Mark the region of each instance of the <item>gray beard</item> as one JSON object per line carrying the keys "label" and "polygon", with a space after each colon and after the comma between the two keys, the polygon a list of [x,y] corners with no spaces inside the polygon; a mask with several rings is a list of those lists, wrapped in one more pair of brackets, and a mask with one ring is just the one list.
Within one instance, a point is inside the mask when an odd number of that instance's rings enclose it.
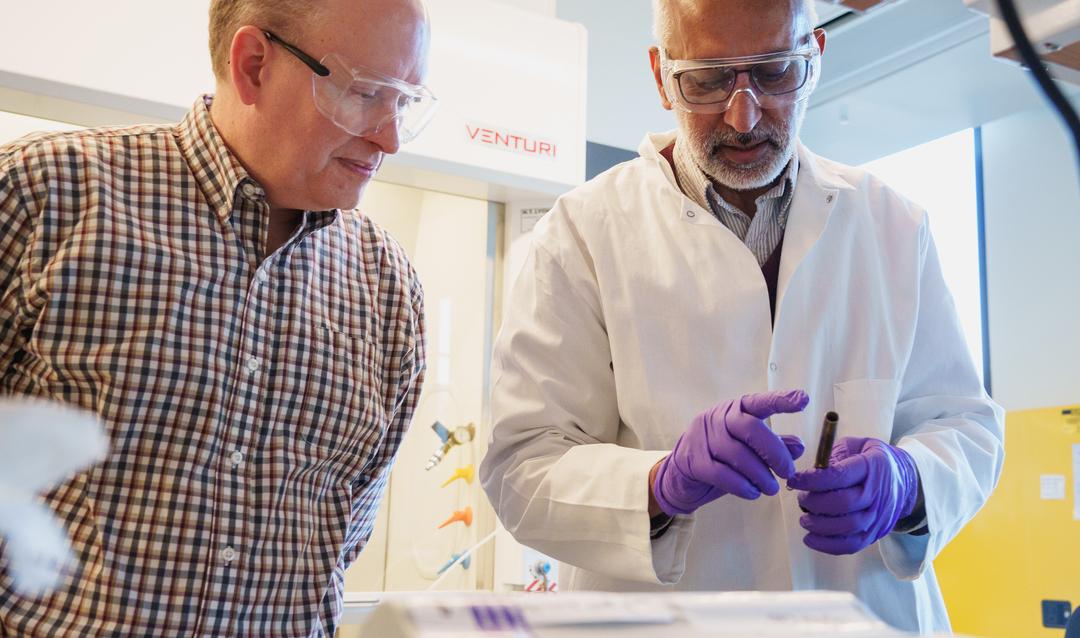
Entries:
{"label": "gray beard", "polygon": [[[730,130],[712,130],[703,135],[687,130],[682,117],[679,118],[681,131],[690,142],[687,149],[699,169],[719,184],[731,189],[741,191],[763,188],[775,182],[781,175],[796,151],[798,131],[805,116],[807,101],[797,104],[790,121],[777,125],[759,125],[750,133],[736,133]],[[724,145],[750,146],[764,141],[768,146],[768,152],[761,160],[747,164],[735,164],[724,158],[720,152]]]}

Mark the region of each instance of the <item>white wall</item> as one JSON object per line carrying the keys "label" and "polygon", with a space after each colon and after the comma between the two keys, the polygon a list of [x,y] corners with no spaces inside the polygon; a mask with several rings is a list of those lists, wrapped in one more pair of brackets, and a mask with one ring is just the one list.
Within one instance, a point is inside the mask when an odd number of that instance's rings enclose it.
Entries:
{"label": "white wall", "polygon": [[514,6],[541,14],[550,17],[555,17],[557,0],[496,0],[501,3]]}
{"label": "white wall", "polygon": [[1080,403],[1080,206],[1080,176],[1075,155],[1059,119],[1045,107],[1016,114],[983,126],[987,240],[989,324],[992,384],[995,397],[1008,411]]}
{"label": "white wall", "polygon": [[96,2],[72,2],[68,0],[36,0],[32,2],[4,2],[2,11],[5,28],[0,43],[0,71],[71,87],[86,87],[112,95],[143,100],[174,108],[190,106],[199,93],[212,90],[214,85],[207,48],[208,0],[191,0],[166,6],[162,3],[139,0],[108,0]]}
{"label": "white wall", "polygon": [[675,127],[675,118],[661,107],[649,64],[648,48],[653,45],[651,30],[651,0],[561,0],[558,4],[558,18],[584,24],[589,32],[587,135],[589,141],[635,151],[647,131],[667,131]]}
{"label": "white wall", "polygon": [[73,130],[80,127],[64,123],[0,111],[0,145],[33,132]]}

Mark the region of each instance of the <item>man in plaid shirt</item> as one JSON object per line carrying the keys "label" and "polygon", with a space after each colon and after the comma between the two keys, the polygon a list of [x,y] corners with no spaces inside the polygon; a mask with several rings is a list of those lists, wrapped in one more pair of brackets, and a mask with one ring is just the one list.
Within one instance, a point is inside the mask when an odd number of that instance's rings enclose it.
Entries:
{"label": "man in plaid shirt", "polygon": [[426,14],[418,0],[212,0],[209,35],[218,90],[202,97],[180,124],[38,135],[0,147],[0,394],[50,398],[97,411],[111,434],[109,459],[44,496],[69,532],[77,559],[55,591],[36,598],[14,590],[0,547],[0,636],[331,636],[341,615],[344,571],[366,545],[395,454],[413,414],[424,372],[423,292],[401,246],[353,208],[384,157],[420,132],[435,100],[422,84],[429,35]]}

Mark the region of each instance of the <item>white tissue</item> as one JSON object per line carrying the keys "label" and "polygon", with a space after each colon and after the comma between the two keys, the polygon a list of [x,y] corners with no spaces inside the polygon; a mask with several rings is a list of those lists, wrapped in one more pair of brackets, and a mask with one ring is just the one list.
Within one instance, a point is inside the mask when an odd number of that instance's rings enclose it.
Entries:
{"label": "white tissue", "polygon": [[108,439],[96,415],[59,404],[30,399],[7,398],[0,400],[0,534],[5,540],[4,557],[16,590],[28,595],[40,595],[57,585],[63,569],[73,561],[66,533],[47,508],[36,499],[35,495],[48,489],[77,471],[104,459],[108,449]]}

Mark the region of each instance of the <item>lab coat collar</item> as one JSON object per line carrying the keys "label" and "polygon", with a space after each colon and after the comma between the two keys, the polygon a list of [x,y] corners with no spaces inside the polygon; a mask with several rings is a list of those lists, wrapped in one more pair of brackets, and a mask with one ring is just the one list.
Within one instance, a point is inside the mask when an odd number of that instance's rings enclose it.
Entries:
{"label": "lab coat collar", "polygon": [[838,171],[839,165],[818,156],[809,150],[800,140],[797,146],[800,163],[800,179],[804,176],[808,177],[810,181],[814,182],[820,191],[835,190],[855,190],[855,185],[851,183]]}
{"label": "lab coat collar", "polygon": [[834,209],[837,205],[841,191],[855,190],[855,186],[839,173],[841,166],[819,157],[811,152],[800,142],[798,146],[800,169],[784,239],[777,285],[775,325],[779,326],[783,317],[784,299],[789,287],[799,268],[821,236]]}
{"label": "lab coat collar", "polygon": [[[800,167],[783,245],[777,292],[777,321],[779,321],[783,300],[789,285],[798,268],[820,237],[842,191],[855,190],[855,186],[840,173],[841,166],[818,156],[805,147],[800,141],[797,148],[799,155]],[[685,205],[697,207],[679,188],[672,167],[660,152],[674,142],[678,131],[670,131],[663,133],[648,133],[639,147],[639,153],[643,159],[657,162],[668,183],[685,201]]]}

